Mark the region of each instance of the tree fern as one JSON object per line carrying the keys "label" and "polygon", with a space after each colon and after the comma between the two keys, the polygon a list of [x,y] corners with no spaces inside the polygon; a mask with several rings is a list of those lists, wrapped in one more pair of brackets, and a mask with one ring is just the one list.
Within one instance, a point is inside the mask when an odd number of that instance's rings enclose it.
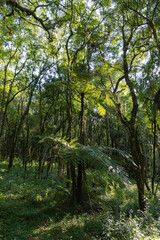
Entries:
{"label": "tree fern", "polygon": [[97,148],[86,146],[82,145],[78,143],[79,144],[74,145],[70,145],[65,148],[61,149],[59,153],[60,155],[61,156],[68,161],[69,161],[74,164],[83,163],[83,164],[87,163],[90,167],[97,169],[108,169],[110,162],[111,158]]}
{"label": "tree fern", "polygon": [[77,143],[74,140],[70,143],[66,142],[65,139],[55,138],[55,137],[51,135],[40,140],[40,143],[47,143],[52,145],[57,150],[56,153],[57,158],[62,161],[68,163],[70,163],[76,166],[80,163],[84,164],[83,165],[87,164],[88,167],[91,168],[98,170],[102,169],[108,171],[125,176],[125,172],[121,164],[117,162],[115,158],[113,153],[110,158],[109,153],[111,152],[119,155],[120,158],[125,159],[128,161],[132,162],[131,158],[126,152],[119,149],[102,147],[100,146],[87,146]]}

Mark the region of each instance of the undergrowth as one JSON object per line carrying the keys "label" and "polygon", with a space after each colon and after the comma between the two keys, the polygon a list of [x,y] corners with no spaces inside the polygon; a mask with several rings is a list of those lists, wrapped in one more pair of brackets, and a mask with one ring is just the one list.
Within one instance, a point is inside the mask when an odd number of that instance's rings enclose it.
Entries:
{"label": "undergrowth", "polygon": [[28,167],[26,182],[23,181],[23,167],[16,163],[11,172],[7,172],[7,163],[0,163],[0,239],[7,240],[98,240],[128,240],[130,239],[137,240],[141,239],[148,240],[160,239],[160,201],[158,197],[153,199],[146,197],[147,206],[144,214],[138,210],[137,199],[137,193],[136,186],[128,180],[123,178],[119,175],[98,171],[88,171],[87,176],[87,181],[83,186],[83,203],[75,208],[70,204],[71,190],[66,188],[65,180],[65,176],[58,179],[55,168],[46,179],[45,173],[40,182],[37,177],[37,170],[36,166],[32,166]]}

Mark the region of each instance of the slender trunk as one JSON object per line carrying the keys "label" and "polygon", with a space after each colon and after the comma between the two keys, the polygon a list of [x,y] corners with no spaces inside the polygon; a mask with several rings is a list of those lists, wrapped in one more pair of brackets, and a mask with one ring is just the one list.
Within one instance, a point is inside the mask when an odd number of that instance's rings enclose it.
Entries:
{"label": "slender trunk", "polygon": [[[84,113],[84,93],[81,93],[81,104],[80,121],[80,143],[84,145],[85,141],[85,133],[84,126],[85,128]],[[78,169],[77,186],[77,203],[80,203],[82,199],[82,181],[83,167],[84,167],[82,163],[79,163],[78,165]]]}
{"label": "slender trunk", "polygon": [[70,180],[69,182],[70,176],[71,175],[70,172],[69,164],[68,162],[66,166],[67,170],[67,176],[66,187],[69,188],[70,184]]}
{"label": "slender trunk", "polygon": [[158,168],[157,172],[159,177],[160,177],[160,145],[158,143],[157,147],[158,157]]}
{"label": "slender trunk", "polygon": [[[70,33],[66,42],[66,52],[68,61],[67,68],[67,81],[68,79],[67,86],[66,96],[67,108],[67,119],[68,125],[67,132],[67,136],[69,143],[72,139],[72,104],[71,87],[71,83],[72,79],[71,74],[71,68],[72,68],[71,64],[71,60],[69,50],[69,42],[73,35],[72,27],[71,27],[73,12],[73,6],[72,4],[71,13],[71,21],[69,26],[70,28]],[[72,162],[70,165],[70,166],[72,182],[72,202],[75,206],[76,204],[76,175],[75,166]]]}
{"label": "slender trunk", "polygon": [[55,156],[54,145],[53,145],[50,151],[49,158],[48,156],[47,168],[47,172],[46,177],[48,178],[51,167],[53,164]]}
{"label": "slender trunk", "polygon": [[85,143],[85,123],[84,108],[84,95],[86,94],[82,93],[81,94],[81,105],[80,120],[80,143],[84,145]]}
{"label": "slender trunk", "polygon": [[62,138],[64,138],[65,134],[66,123],[66,119],[64,118],[66,118],[64,114],[64,111],[62,114]]}
{"label": "slender trunk", "polygon": [[[146,182],[149,176],[149,174],[148,169],[149,169],[147,160],[147,156],[145,147],[144,138],[144,132],[141,126],[141,122],[138,127],[139,128],[139,132],[141,137],[142,153],[144,154],[145,158],[145,176]],[[148,187],[146,186],[148,191],[150,191],[149,185]],[[140,117],[138,115],[138,117],[140,121]],[[147,184],[148,186],[148,183]]]}
{"label": "slender trunk", "polygon": [[51,165],[52,160],[50,159],[52,158],[48,159],[47,167],[47,171],[46,176],[48,178]]}
{"label": "slender trunk", "polygon": [[25,150],[25,154],[24,169],[24,183],[26,180],[27,167],[27,163],[29,162],[29,133],[30,135],[29,126],[29,121],[27,116],[26,126],[27,128],[26,145]]}
{"label": "slender trunk", "polygon": [[152,194],[154,194],[154,185],[156,173],[156,117],[154,117],[153,130],[154,139],[153,146],[153,164],[152,169],[153,167],[152,180]]}
{"label": "slender trunk", "polygon": [[77,202],[78,204],[81,203],[82,199],[82,179],[83,167],[82,163],[79,163],[78,165],[78,169],[77,184]]}
{"label": "slender trunk", "polygon": [[27,161],[25,161],[24,166],[24,182],[26,182],[26,178],[27,170]]}
{"label": "slender trunk", "polygon": [[11,169],[13,167],[13,163],[15,152],[15,147],[16,145],[14,140],[11,148],[11,149],[9,161],[8,169]]}
{"label": "slender trunk", "polygon": [[76,193],[76,187],[77,189],[76,180],[76,175],[75,166],[72,164],[70,164],[70,168],[72,181],[72,199],[71,200],[74,206],[77,204]]}
{"label": "slender trunk", "polygon": [[62,164],[59,160],[58,165],[58,176],[61,177],[62,175]]}
{"label": "slender trunk", "polygon": [[[67,124],[68,122],[67,131],[67,136],[69,143],[72,139],[72,102],[71,91],[70,87],[71,79],[69,67],[69,63],[68,65],[68,82],[66,95],[67,109]],[[72,184],[72,198],[71,200],[73,205],[76,205],[77,201],[76,200],[76,187],[77,189],[76,180],[76,174],[75,165],[72,163],[70,163],[70,168]]]}
{"label": "slender trunk", "polygon": [[[67,133],[68,141],[70,142],[72,138],[72,111],[71,100],[71,96],[69,96],[69,90],[68,90],[66,95],[67,107],[67,120],[68,124]],[[72,198],[71,200],[73,205],[76,205],[77,201],[76,200],[76,186],[77,188],[76,181],[76,174],[75,165],[72,163],[70,163],[70,167],[72,183]]]}
{"label": "slender trunk", "polygon": [[106,124],[106,143],[109,148],[110,145],[110,127],[109,118],[108,109],[108,105],[106,108],[106,118],[105,116]]}
{"label": "slender trunk", "polygon": [[[40,121],[39,125],[40,129],[40,137],[42,138],[43,133],[42,122],[42,96],[41,89],[41,85],[39,85],[39,92],[40,96],[39,101],[39,111]],[[39,159],[38,158],[39,163],[38,168],[38,179],[41,180],[42,167],[43,151],[43,146],[41,142],[40,146]]]}

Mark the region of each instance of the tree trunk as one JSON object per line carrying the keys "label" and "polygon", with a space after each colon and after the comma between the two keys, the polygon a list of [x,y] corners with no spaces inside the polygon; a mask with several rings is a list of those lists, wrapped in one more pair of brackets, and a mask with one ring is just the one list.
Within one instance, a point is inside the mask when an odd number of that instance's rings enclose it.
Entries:
{"label": "tree trunk", "polygon": [[81,203],[82,199],[82,179],[83,167],[82,163],[79,163],[78,166],[78,170],[77,185],[77,194],[76,199],[77,197],[77,202],[78,204]]}
{"label": "tree trunk", "polygon": [[14,127],[14,131],[13,131],[11,139],[12,139],[11,144],[10,152],[9,157],[9,161],[8,170],[10,170],[13,166],[13,164],[15,153],[17,142],[17,122],[16,122]]}
{"label": "tree trunk", "polygon": [[[80,121],[80,143],[84,145],[85,141],[85,132],[84,128],[85,124],[84,117],[84,93],[81,93],[81,104]],[[78,169],[77,186],[77,203],[79,204],[81,202],[82,198],[82,179],[83,167],[84,167],[82,163],[79,163],[78,165]]]}
{"label": "tree trunk", "polygon": [[137,183],[138,193],[139,207],[141,211],[144,211],[145,209],[145,205],[144,190],[144,182],[142,176],[141,170],[139,169],[138,168],[136,175],[136,179]]}
{"label": "tree trunk", "polygon": [[16,145],[14,141],[11,148],[11,149],[9,161],[8,169],[11,169],[13,166],[13,162],[15,153],[15,149]]}
{"label": "tree trunk", "polygon": [[75,167],[71,162],[70,167],[71,174],[72,184],[72,199],[71,200],[74,206],[77,204],[76,193],[76,186],[77,188],[76,181],[76,174]]}
{"label": "tree trunk", "polygon": [[108,105],[106,108],[106,114],[105,118],[106,124],[106,143],[109,148],[111,140],[110,137],[110,127],[109,118],[108,109]]}
{"label": "tree trunk", "polygon": [[67,172],[67,176],[66,187],[69,188],[70,184],[70,180],[69,182],[70,177],[71,173],[70,175],[70,170],[69,163],[67,163],[66,168]]}
{"label": "tree trunk", "polygon": [[153,145],[153,165],[152,166],[153,170],[152,177],[152,194],[154,194],[154,185],[156,174],[156,116],[154,117],[153,130],[153,134],[154,138]]}
{"label": "tree trunk", "polygon": [[145,158],[142,152],[141,151],[141,147],[138,138],[138,133],[133,127],[130,132],[131,136],[130,138],[131,152],[135,166],[135,174],[137,185],[138,191],[138,195],[139,207],[141,211],[144,211],[145,207],[145,198],[144,194],[145,180]]}

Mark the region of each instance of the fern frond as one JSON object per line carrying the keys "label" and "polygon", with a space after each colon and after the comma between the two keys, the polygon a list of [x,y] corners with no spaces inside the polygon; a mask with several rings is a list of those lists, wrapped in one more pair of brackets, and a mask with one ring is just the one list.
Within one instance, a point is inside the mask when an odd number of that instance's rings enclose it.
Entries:
{"label": "fern frond", "polygon": [[137,166],[133,160],[131,154],[130,154],[127,152],[123,150],[117,149],[119,148],[104,147],[103,146],[102,151],[107,154],[111,154],[112,157],[110,158],[114,159],[115,156],[116,158],[116,156],[123,160],[124,160],[131,163],[132,164],[137,167]]}
{"label": "fern frond", "polygon": [[[129,154],[121,150],[112,148],[108,148],[99,146],[87,146],[77,143],[74,141],[71,143],[66,142],[65,139],[60,139],[53,136],[48,136],[39,141],[41,143],[45,143],[52,144],[54,145],[56,149],[58,149],[56,154],[58,159],[62,161],[70,163],[76,166],[80,163],[84,164],[85,165],[87,164],[90,168],[98,170],[104,170],[121,175],[125,175],[125,172],[123,168],[120,163],[118,163],[114,157],[114,154],[119,154],[119,156],[123,159],[129,159],[130,162],[131,160]],[[111,158],[108,154],[112,151]]]}

